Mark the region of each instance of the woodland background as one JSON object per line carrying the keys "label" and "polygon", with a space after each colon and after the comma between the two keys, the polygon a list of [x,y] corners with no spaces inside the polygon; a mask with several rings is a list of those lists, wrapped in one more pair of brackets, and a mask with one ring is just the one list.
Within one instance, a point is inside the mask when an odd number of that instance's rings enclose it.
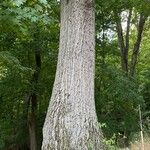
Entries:
{"label": "woodland background", "polygon": [[[60,2],[53,0],[2,0],[0,3],[0,149],[5,150],[25,150],[30,149],[29,142],[32,132],[35,130],[38,148],[40,149],[42,141],[42,129],[48,105],[51,95],[56,70],[58,49],[59,45],[60,11]],[[146,0],[96,0],[96,65],[95,88],[95,97],[97,114],[100,125],[103,131],[106,143],[111,150],[128,146],[136,141],[140,141],[140,127],[139,106],[142,113],[142,119],[144,139],[148,139],[150,135],[150,39],[150,1]]]}

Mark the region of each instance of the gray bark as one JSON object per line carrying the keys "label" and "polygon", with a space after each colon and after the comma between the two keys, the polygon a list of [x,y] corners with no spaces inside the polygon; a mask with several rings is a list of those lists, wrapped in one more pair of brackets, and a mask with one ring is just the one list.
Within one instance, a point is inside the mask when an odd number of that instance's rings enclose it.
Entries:
{"label": "gray bark", "polygon": [[94,93],[95,52],[95,25],[94,0],[61,0],[61,18],[60,41],[59,52],[57,68],[56,76],[55,80],[51,99],[48,110],[43,129],[43,137],[42,150],[86,150],[90,149],[95,150],[103,150],[102,138],[102,134],[97,125],[97,120],[95,108]]}

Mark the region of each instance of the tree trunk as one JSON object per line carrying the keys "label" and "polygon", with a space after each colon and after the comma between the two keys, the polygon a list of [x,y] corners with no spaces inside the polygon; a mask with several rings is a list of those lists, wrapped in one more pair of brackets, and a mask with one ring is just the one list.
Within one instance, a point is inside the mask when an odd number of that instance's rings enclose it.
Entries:
{"label": "tree trunk", "polygon": [[28,119],[29,130],[30,144],[30,149],[33,150],[37,150],[37,143],[36,128],[36,112],[37,102],[37,98],[35,94],[32,94],[31,97],[31,112],[29,114],[29,121]]}
{"label": "tree trunk", "polygon": [[58,60],[56,76],[51,99],[46,118],[43,129],[43,137],[42,150],[86,150],[90,149],[95,150],[103,150],[102,135],[97,125],[97,120],[95,108],[94,95],[94,84],[95,50],[95,23],[94,4],[94,0],[61,0],[61,20],[60,39],[60,43]]}
{"label": "tree trunk", "polygon": [[[128,38],[129,34],[129,26],[128,26],[127,32],[126,35],[126,39],[124,39],[122,26],[121,23],[121,18],[120,14],[115,11],[114,10],[114,15],[116,23],[116,27],[118,38],[118,44],[120,49],[121,57],[121,66],[123,71],[127,74],[128,74],[128,41],[129,39],[128,40],[129,36]],[[128,23],[128,25],[131,25],[129,23]]]}
{"label": "tree trunk", "polygon": [[121,53],[121,62],[122,70],[126,72],[127,76],[129,71],[130,76],[134,76],[136,68],[138,56],[140,48],[141,40],[142,40],[142,36],[144,29],[145,22],[147,18],[144,14],[140,14],[139,25],[138,23],[137,37],[136,42],[135,42],[132,54],[131,63],[129,67],[128,60],[129,42],[129,34],[131,25],[132,11],[132,7],[129,11],[129,14],[127,20],[127,28],[125,38],[124,38],[123,34],[123,30],[122,28],[120,14],[115,11],[114,10],[114,15],[116,23],[116,27],[118,36],[118,42]]}
{"label": "tree trunk", "polygon": [[138,28],[137,38],[135,43],[134,46],[132,54],[131,62],[130,71],[130,75],[133,76],[134,76],[136,70],[136,66],[138,58],[138,56],[139,52],[142,39],[142,35],[144,30],[144,27],[147,17],[142,14],[140,14],[140,18]]}
{"label": "tree trunk", "polygon": [[28,118],[29,131],[30,141],[30,149],[33,150],[37,150],[37,141],[36,126],[36,118],[37,102],[37,93],[36,95],[37,86],[39,78],[41,66],[41,57],[40,50],[37,48],[35,48],[35,64],[36,66],[35,71],[33,75],[32,82],[31,80],[33,87],[34,91],[31,92],[29,97],[29,101],[31,106],[30,105],[30,110]]}

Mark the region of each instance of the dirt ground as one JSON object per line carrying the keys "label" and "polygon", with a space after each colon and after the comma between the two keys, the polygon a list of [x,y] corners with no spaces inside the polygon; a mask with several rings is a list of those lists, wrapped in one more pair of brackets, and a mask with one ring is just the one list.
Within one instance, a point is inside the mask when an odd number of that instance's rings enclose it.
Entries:
{"label": "dirt ground", "polygon": [[150,150],[150,140],[146,140],[144,143],[144,149],[142,149],[142,146],[140,142],[136,142],[132,144],[131,143],[131,147],[130,150]]}

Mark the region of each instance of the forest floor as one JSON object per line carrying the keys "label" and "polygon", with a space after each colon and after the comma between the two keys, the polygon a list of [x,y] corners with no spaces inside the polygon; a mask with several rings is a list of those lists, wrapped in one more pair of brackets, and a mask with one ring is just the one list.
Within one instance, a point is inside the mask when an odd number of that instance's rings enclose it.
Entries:
{"label": "forest floor", "polygon": [[141,142],[137,141],[135,141],[135,142],[131,144],[130,148],[124,148],[119,150],[150,150],[150,137],[148,140],[148,138],[144,140],[144,147],[143,145],[144,149],[142,149],[142,147]]}
{"label": "forest floor", "polygon": [[150,140],[145,140],[144,143],[144,149],[142,149],[142,146],[140,142],[136,142],[132,144],[131,143],[131,147],[130,150],[150,150]]}

